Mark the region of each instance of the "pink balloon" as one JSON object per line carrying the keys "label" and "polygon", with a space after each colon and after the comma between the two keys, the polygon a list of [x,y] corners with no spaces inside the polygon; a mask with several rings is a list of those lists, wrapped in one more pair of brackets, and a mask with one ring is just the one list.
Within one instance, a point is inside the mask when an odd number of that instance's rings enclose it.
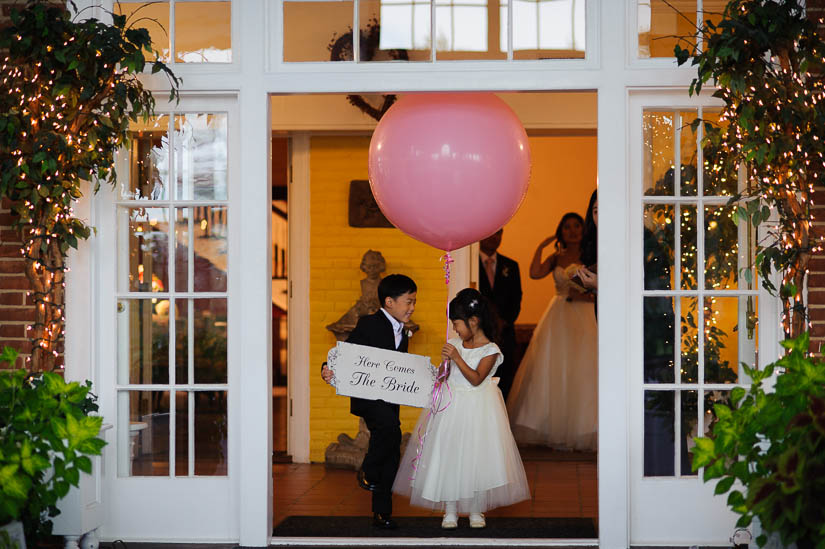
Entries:
{"label": "pink balloon", "polygon": [[491,235],[513,217],[526,194],[530,172],[530,150],[525,130],[515,114],[501,99],[490,93],[438,93],[404,95],[388,110],[377,126],[371,140],[369,155],[369,174],[372,191],[381,210],[394,225],[411,237],[445,251],[452,251]]}

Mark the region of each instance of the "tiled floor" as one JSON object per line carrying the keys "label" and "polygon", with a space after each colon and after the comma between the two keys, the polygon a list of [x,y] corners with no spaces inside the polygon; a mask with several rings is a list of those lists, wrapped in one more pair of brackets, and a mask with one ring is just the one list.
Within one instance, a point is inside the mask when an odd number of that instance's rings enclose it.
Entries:
{"label": "tiled floor", "polygon": [[[524,457],[536,456],[542,459],[526,459],[524,464],[532,494],[532,500],[487,512],[488,516],[545,517],[598,517],[596,467],[595,457],[585,455],[580,458],[570,455],[554,459],[552,452],[546,452],[544,456],[534,450]],[[368,516],[370,512],[370,493],[357,487],[354,472],[350,470],[328,469],[322,464],[275,464],[273,468],[274,480],[274,524],[291,515],[350,516]],[[393,513],[398,516],[418,516],[435,514],[428,510],[411,507],[404,497],[394,496]]]}

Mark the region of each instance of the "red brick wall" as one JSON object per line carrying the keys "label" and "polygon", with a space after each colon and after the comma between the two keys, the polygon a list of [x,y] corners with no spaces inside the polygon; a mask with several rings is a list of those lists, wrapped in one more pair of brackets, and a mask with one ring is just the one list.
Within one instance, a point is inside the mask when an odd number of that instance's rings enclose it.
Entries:
{"label": "red brick wall", "polygon": [[[825,345],[825,254],[819,254],[812,259],[809,269],[810,273],[808,299],[811,324],[811,349],[816,352]],[[807,0],[808,17],[819,24],[820,36],[825,36],[825,0]],[[821,231],[825,231],[825,187],[818,187],[814,197],[815,208],[815,227]]]}
{"label": "red brick wall", "polygon": [[[34,307],[26,296],[29,284],[24,274],[24,262],[21,257],[21,243],[17,232],[11,229],[12,217],[8,201],[4,200],[0,204],[0,348],[7,345],[11,346],[26,354],[30,352],[31,344],[26,338],[26,332],[27,324],[34,320]],[[22,366],[22,357],[17,366]]]}

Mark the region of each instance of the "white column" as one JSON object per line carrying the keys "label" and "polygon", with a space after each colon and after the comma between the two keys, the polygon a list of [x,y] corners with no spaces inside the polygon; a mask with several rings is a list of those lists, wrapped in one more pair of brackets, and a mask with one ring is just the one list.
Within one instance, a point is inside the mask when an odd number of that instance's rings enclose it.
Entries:
{"label": "white column", "polygon": [[271,386],[271,251],[269,245],[271,217],[271,192],[269,178],[270,126],[268,112],[268,98],[263,86],[265,30],[264,4],[262,0],[244,0],[242,10],[233,10],[243,31],[238,37],[243,76],[239,99],[239,132],[229,138],[239,145],[239,165],[229,167],[240,172],[239,187],[230,190],[241,195],[230,199],[235,209],[229,212],[232,228],[240,233],[237,250],[229,252],[236,255],[235,264],[244,268],[233,270],[240,282],[230,300],[236,301],[229,319],[240,342],[240,375],[232,380],[238,383],[240,421],[235,423],[240,430],[235,447],[238,464],[237,504],[240,547],[259,547],[268,546],[272,528],[272,481]]}
{"label": "white column", "polygon": [[599,353],[599,439],[598,463],[599,527],[600,549],[627,548],[629,541],[629,527],[628,409],[630,387],[627,380],[630,335],[626,313],[629,309],[630,291],[628,246],[629,238],[627,162],[627,96],[623,78],[625,49],[619,46],[626,43],[625,28],[625,2],[603,1],[600,5],[601,12],[600,63],[605,76],[598,95],[598,156],[599,180],[598,195],[599,205],[598,258],[599,284],[598,301]]}

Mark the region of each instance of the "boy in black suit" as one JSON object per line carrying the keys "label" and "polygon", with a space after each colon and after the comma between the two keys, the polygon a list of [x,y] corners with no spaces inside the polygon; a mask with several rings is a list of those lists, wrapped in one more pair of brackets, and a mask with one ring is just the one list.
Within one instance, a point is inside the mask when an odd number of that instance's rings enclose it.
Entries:
{"label": "boy in black suit", "polygon": [[479,268],[479,291],[493,303],[499,319],[499,345],[504,359],[498,370],[500,391],[506,400],[518,366],[514,361],[516,342],[514,324],[520,312],[522,292],[518,262],[497,252],[503,236],[503,229],[499,229],[496,233],[480,241]]}
{"label": "boy in black suit", "polygon": [[[388,403],[382,400],[370,400],[351,397],[351,413],[364,419],[370,434],[369,446],[357,478],[359,486],[372,492],[373,526],[384,529],[394,529],[398,526],[391,517],[392,509],[392,485],[399,466],[401,435],[398,404]],[[382,308],[373,314],[361,316],[346,342],[402,352],[408,352],[408,337],[404,329],[404,323],[408,321],[415,308],[417,288],[413,280],[405,275],[391,274],[382,279],[378,287],[378,295]],[[325,364],[322,369],[322,378],[329,384],[333,373]]]}

